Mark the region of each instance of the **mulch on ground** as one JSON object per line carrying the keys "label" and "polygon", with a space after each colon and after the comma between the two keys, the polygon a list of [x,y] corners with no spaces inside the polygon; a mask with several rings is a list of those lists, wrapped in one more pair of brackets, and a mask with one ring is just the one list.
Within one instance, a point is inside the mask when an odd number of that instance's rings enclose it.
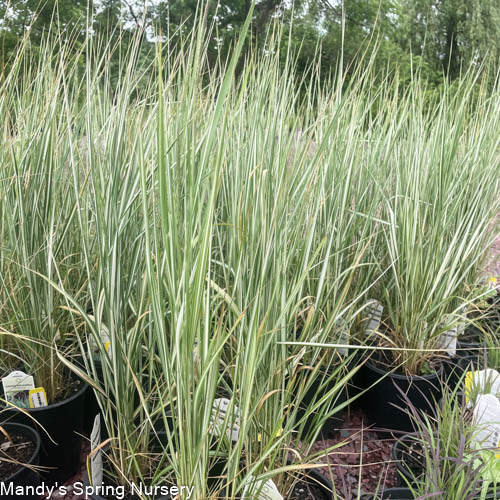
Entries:
{"label": "mulch on ground", "polygon": [[375,430],[363,410],[358,408],[346,414],[343,422],[339,429],[334,430],[327,438],[317,441],[313,447],[313,451],[319,452],[323,449],[336,448],[318,459],[317,463],[326,463],[329,465],[319,470],[333,482],[338,499],[355,499],[359,496],[374,492],[382,487],[389,488],[397,485],[398,476],[391,454],[395,438],[386,433]]}

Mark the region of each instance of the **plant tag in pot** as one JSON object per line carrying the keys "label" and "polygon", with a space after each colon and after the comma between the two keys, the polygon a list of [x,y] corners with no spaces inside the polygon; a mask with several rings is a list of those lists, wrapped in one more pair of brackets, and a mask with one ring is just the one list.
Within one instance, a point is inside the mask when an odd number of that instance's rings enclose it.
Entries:
{"label": "plant tag in pot", "polygon": [[[444,350],[448,356],[452,357],[456,355],[457,341],[457,337],[459,333],[459,324],[440,334],[437,340],[436,347],[437,349]],[[450,323],[451,321],[449,316],[444,319],[444,323]]]}
{"label": "plant tag in pot", "polygon": [[460,336],[463,334],[466,328],[467,324],[467,309],[465,304],[460,310],[461,320],[458,324],[457,327],[457,335]]}
{"label": "plant tag in pot", "polygon": [[14,371],[2,379],[2,383],[6,401],[12,405],[22,408],[29,408],[30,406],[29,391],[35,388],[33,377],[21,371]]}
{"label": "plant tag in pot", "polygon": [[366,308],[367,312],[367,316],[366,321],[367,321],[367,325],[365,329],[365,335],[369,336],[377,332],[380,326],[383,310],[384,309],[381,303],[376,300],[370,299]]}
{"label": "plant tag in pot", "polygon": [[92,486],[100,486],[103,481],[102,450],[98,448],[101,442],[101,436],[100,429],[101,431],[100,414],[97,414],[95,418],[90,437],[91,444],[90,465],[90,472],[89,474]]}
{"label": "plant tag in pot", "polygon": [[499,446],[500,438],[500,400],[495,396],[491,394],[477,396],[475,407],[473,411],[475,424],[479,427],[473,437],[477,445],[482,448],[487,448],[495,451],[496,458],[500,458],[500,450]]}
{"label": "plant tag in pot", "polygon": [[[109,330],[105,324],[101,322],[99,332],[101,340],[105,350],[111,360],[112,356],[111,349],[110,350],[111,344]],[[93,336],[91,336],[89,340],[90,344],[92,350],[99,352],[97,344]],[[92,314],[88,316],[93,320],[96,320]]]}
{"label": "plant tag in pot", "polygon": [[[336,326],[339,331],[338,343],[345,346],[349,345],[349,328],[347,322],[343,318],[339,318],[336,322]],[[348,347],[337,347],[338,351],[341,356],[346,357],[348,354]]]}
{"label": "plant tag in pot", "polygon": [[47,406],[47,398],[45,390],[43,387],[40,387],[29,390],[29,400],[30,408],[38,408]]}
{"label": "plant tag in pot", "polygon": [[[270,479],[266,481],[262,480],[254,479],[253,476],[248,477],[250,480],[244,488],[242,498],[250,500],[250,499],[263,500],[284,500],[283,496],[279,492],[274,482]],[[257,497],[254,495],[260,490],[260,492]]]}
{"label": "plant tag in pot", "polygon": [[[230,405],[230,400],[226,398],[219,398],[214,400],[211,418],[211,422],[213,431],[216,436],[220,436],[220,435],[225,423],[228,409]],[[239,410],[237,406],[233,406],[233,418],[229,417],[228,420],[232,425],[232,427],[226,430],[226,434],[229,439],[234,442],[239,439],[240,425]]]}

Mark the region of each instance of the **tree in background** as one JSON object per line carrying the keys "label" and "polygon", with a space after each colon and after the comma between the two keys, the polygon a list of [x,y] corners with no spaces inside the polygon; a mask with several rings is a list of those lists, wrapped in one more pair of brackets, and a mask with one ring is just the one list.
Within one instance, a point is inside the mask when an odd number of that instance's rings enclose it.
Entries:
{"label": "tree in background", "polygon": [[[252,31],[247,43],[265,50],[266,36],[278,19],[283,20],[284,34],[282,44],[298,54],[297,64],[304,73],[320,50],[320,70],[325,79],[343,63],[343,70],[348,73],[350,67],[366,50],[369,54],[376,47],[376,68],[382,73],[398,71],[401,81],[408,81],[416,67],[432,86],[437,86],[445,73],[453,81],[463,68],[487,60],[498,67],[500,55],[500,1],[493,0],[256,0]],[[184,37],[193,26],[199,4],[196,0],[0,0],[0,62],[3,67],[16,50],[17,45],[30,26],[30,46],[36,49],[49,27],[73,34],[82,39],[87,35],[87,24],[92,29],[88,34],[98,33],[105,36],[117,49],[113,57],[113,71],[118,74],[120,70],[120,56],[137,32],[142,34],[140,56],[146,63],[153,60],[154,42],[160,33],[169,36],[174,43]],[[203,16],[210,31],[208,64],[215,64],[219,57],[224,60],[233,45],[253,0],[208,0],[198,14]]]}
{"label": "tree in background", "polygon": [[395,33],[397,42],[405,51],[422,57],[433,70],[441,74],[445,74],[452,80],[458,76],[463,68],[467,68],[469,64],[480,64],[483,60],[498,66],[500,51],[500,2],[496,0],[399,0],[397,7],[397,15],[399,20],[399,27]]}
{"label": "tree in background", "polygon": [[[7,62],[10,56],[14,54],[19,43],[28,31],[30,44],[34,49],[39,47],[43,37],[51,29],[76,38],[84,39],[86,34],[85,29],[85,20],[88,2],[83,0],[0,0],[0,64],[2,68]],[[88,6],[93,7],[92,1]]]}

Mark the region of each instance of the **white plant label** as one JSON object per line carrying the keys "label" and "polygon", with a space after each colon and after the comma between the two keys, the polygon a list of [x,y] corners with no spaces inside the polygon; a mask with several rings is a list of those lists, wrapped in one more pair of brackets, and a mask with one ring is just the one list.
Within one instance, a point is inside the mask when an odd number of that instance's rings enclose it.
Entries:
{"label": "white plant label", "polygon": [[459,336],[463,334],[466,328],[467,322],[466,323],[467,313],[467,309],[465,304],[461,309],[460,311],[461,315],[464,319],[458,323],[457,328],[457,335]]}
{"label": "white plant label", "polygon": [[[336,326],[340,331],[339,340],[339,344],[344,345],[349,345],[350,336],[349,335],[349,327],[347,323],[343,318],[339,318],[336,322]],[[346,357],[348,354],[348,347],[338,347],[338,351],[341,356]]]}
{"label": "white plant label", "polygon": [[473,438],[479,448],[495,450],[496,459],[500,459],[500,400],[495,396],[491,394],[487,394],[478,396],[476,402],[473,412],[475,424],[479,427]]}
{"label": "white plant label", "polygon": [[30,408],[29,391],[35,388],[33,377],[21,371],[13,371],[8,376],[3,378],[2,381],[6,402],[21,408]]}
{"label": "white plant label", "polygon": [[[92,486],[100,486],[103,481],[102,449],[92,454],[90,458],[90,470],[91,480]],[[101,431],[100,414],[97,414],[95,418],[93,427],[91,433],[90,437],[91,443],[91,454],[98,447],[101,441]]]}
{"label": "white plant label", "polygon": [[47,400],[46,392],[43,387],[40,387],[29,390],[29,400],[30,408],[36,408],[45,407],[48,405]]}
{"label": "white plant label", "polygon": [[[247,484],[244,489],[242,495],[243,499],[270,500],[284,500],[283,496],[279,492],[274,482],[270,479],[264,482],[263,480],[257,480],[250,476],[251,480]],[[260,492],[256,498],[255,493],[260,490]]]}
{"label": "white plant label", "polygon": [[[226,420],[227,412],[230,405],[230,400],[226,398],[219,398],[214,400],[212,411],[211,420],[212,428],[215,435],[219,436]],[[229,439],[234,442],[238,440],[240,431],[240,425],[239,410],[237,406],[233,406],[233,418],[229,417],[228,420],[232,425],[232,427],[227,429],[226,434]]]}
{"label": "white plant label", "polygon": [[[100,328],[99,332],[102,343],[104,346],[105,350],[108,355],[110,359],[112,358],[111,345],[109,330],[105,324],[101,322],[100,324]],[[95,340],[93,336],[90,336],[90,345],[92,350],[97,351],[98,347]],[[95,321],[94,316],[89,314],[89,318]]]}
{"label": "white plant label", "polygon": [[[459,334],[459,324],[446,331],[442,333],[437,340],[437,348],[446,352],[448,356],[452,357],[456,355],[457,341],[457,337]],[[450,322],[450,317],[446,317],[444,321],[445,324]]]}
{"label": "white plant label", "polygon": [[380,326],[383,310],[384,309],[381,303],[376,300],[372,299],[368,301],[369,304],[366,309],[367,311],[367,326],[365,329],[365,335],[368,336],[372,334],[377,332]]}

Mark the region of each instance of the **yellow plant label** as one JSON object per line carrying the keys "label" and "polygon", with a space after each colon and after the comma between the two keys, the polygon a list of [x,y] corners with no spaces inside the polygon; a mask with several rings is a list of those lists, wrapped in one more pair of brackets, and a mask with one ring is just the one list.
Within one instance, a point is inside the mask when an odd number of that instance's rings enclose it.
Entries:
{"label": "yellow plant label", "polygon": [[48,406],[46,393],[44,387],[37,387],[29,391],[29,402],[30,408],[38,408]]}
{"label": "yellow plant label", "polygon": [[469,404],[470,396],[472,392],[474,374],[473,370],[466,373],[464,384],[465,382],[465,401],[467,405]]}

